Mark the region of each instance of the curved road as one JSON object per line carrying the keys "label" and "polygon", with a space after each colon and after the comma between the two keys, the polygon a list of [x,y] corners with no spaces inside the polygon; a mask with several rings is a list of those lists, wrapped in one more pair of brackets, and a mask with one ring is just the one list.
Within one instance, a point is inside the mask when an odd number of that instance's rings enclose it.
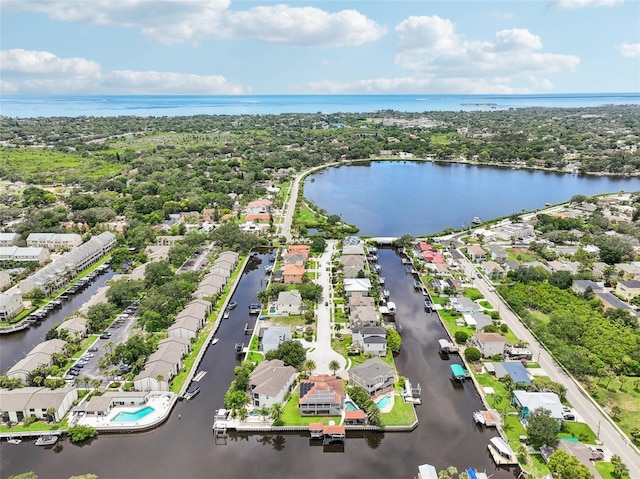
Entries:
{"label": "curved road", "polygon": [[477,288],[493,306],[498,308],[501,317],[517,337],[529,344],[536,360],[552,380],[564,385],[567,389],[566,397],[583,420],[598,434],[600,439],[611,453],[620,456],[629,469],[631,479],[640,479],[640,457],[636,449],[625,435],[612,421],[606,413],[591,399],[583,388],[573,377],[566,373],[540,344],[530,331],[522,324],[520,320],[489,284],[484,279],[477,279],[475,266],[459,251],[460,259],[458,259],[468,278],[472,278],[473,286]]}

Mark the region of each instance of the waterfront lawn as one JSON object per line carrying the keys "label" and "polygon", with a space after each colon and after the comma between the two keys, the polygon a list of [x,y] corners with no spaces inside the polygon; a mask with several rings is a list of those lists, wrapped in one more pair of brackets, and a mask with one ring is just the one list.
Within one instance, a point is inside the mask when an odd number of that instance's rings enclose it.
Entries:
{"label": "waterfront lawn", "polygon": [[301,416],[298,404],[299,398],[299,394],[291,394],[291,396],[285,405],[282,412],[281,421],[283,426],[305,426],[311,423],[318,422],[325,424],[328,424],[331,420],[335,422],[335,424],[340,424],[341,420],[341,416]]}
{"label": "waterfront lawn", "polygon": [[568,421],[564,421],[561,432],[559,433],[558,437],[563,438],[576,438],[580,440],[580,442],[587,444],[595,444],[597,439],[596,435],[586,423]]}
{"label": "waterfront lawn", "polygon": [[611,380],[604,378],[587,377],[583,382],[585,386],[595,400],[611,415],[614,406],[618,406],[621,411],[615,419],[617,424],[628,435],[633,428],[640,428],[640,380],[635,377],[617,377]]}
{"label": "waterfront lawn", "polygon": [[305,320],[303,315],[292,315],[288,316],[272,316],[268,318],[275,326],[288,326],[295,329],[296,326],[312,326],[312,324],[307,324]]}
{"label": "waterfront lawn", "polygon": [[59,431],[66,430],[68,426],[68,420],[65,416],[61,422],[54,424],[48,424],[42,420],[38,420],[27,426],[20,424],[9,427],[4,424],[0,426],[0,433],[13,433],[17,434],[22,433],[44,431]]}
{"label": "waterfront lawn", "polygon": [[382,426],[388,426],[411,425],[416,419],[415,410],[413,404],[405,402],[400,396],[396,395],[394,398],[394,405],[391,411],[387,413],[380,414]]}
{"label": "waterfront lawn", "polygon": [[528,460],[526,465],[521,465],[522,469],[529,473],[530,477],[540,478],[545,477],[550,474],[550,470],[544,461],[541,455],[536,453],[528,456]]}
{"label": "waterfront lawn", "polygon": [[196,358],[205,344],[211,327],[209,323],[203,329],[197,339],[192,345],[192,351],[184,360],[184,365],[183,370],[178,373],[171,382],[170,391],[178,394],[184,385],[186,380],[192,369]]}

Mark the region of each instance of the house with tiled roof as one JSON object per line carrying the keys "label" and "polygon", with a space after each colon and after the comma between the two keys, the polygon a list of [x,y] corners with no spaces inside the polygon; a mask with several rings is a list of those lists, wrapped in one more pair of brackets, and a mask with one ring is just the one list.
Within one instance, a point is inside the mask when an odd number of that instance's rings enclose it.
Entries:
{"label": "house with tiled roof", "polygon": [[310,376],[308,379],[300,381],[299,407],[301,415],[328,416],[336,416],[342,414],[346,397],[344,385],[344,381],[334,376],[323,374],[324,375]]}
{"label": "house with tiled roof", "polygon": [[298,263],[294,264],[286,264],[283,269],[283,284],[301,284],[303,281],[303,276],[306,271],[303,265]]}
{"label": "house with tiled roof", "polygon": [[296,369],[291,366],[286,366],[282,360],[264,360],[251,372],[248,387],[252,405],[258,407],[269,407],[276,403],[283,403],[286,395],[289,393],[297,375]]}
{"label": "house with tiled roof", "polygon": [[304,260],[308,259],[310,252],[310,245],[302,244],[298,244],[296,245],[289,245],[287,248],[289,254],[295,254],[303,256]]}

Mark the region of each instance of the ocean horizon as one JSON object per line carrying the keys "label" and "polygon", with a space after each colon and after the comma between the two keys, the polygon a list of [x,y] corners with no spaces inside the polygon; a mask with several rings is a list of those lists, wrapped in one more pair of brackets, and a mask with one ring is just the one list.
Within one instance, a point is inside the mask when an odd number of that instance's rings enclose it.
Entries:
{"label": "ocean horizon", "polygon": [[416,113],[434,111],[487,111],[537,107],[564,108],[596,107],[610,105],[640,105],[640,92],[622,93],[571,93],[508,95],[492,94],[429,94],[383,95],[356,94],[344,95],[3,95],[0,99],[0,116],[15,118],[57,117],[172,116],[215,115],[262,115],[296,113],[369,113],[382,110],[390,110]]}

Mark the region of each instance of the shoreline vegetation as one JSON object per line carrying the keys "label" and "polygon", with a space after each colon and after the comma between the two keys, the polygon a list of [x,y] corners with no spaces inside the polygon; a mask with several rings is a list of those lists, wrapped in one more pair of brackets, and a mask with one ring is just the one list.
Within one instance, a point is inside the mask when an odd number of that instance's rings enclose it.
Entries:
{"label": "shoreline vegetation", "polygon": [[[269,196],[272,210],[286,210],[296,174],[302,183],[307,175],[328,167],[384,161],[434,161],[572,174],[623,176],[640,176],[640,157],[633,131],[640,131],[640,106],[613,106],[592,108],[539,108],[513,111],[401,113],[390,111],[367,114],[314,114],[255,116],[147,118],[44,118],[20,120],[0,117],[2,128],[0,155],[0,220],[24,239],[32,232],[76,232],[87,236],[107,229],[118,228],[119,244],[108,259],[117,271],[123,272],[148,262],[144,247],[153,244],[159,234],[184,237],[170,248],[167,259],[155,264],[153,278],[146,277],[130,298],[105,313],[99,324],[108,324],[130,299],[140,300],[144,334],[161,332],[197,286],[196,273],[184,273],[180,282],[172,276],[206,240],[245,255],[256,246],[280,246],[286,243],[281,216],[257,220],[259,235],[239,229],[251,223],[245,206]],[[599,195],[591,198],[573,198],[564,205],[595,205],[590,216],[561,224],[540,210],[483,222],[484,229],[504,220],[517,221],[528,215],[542,225],[544,239],[555,245],[576,244],[575,231],[589,235],[589,241],[576,241],[580,246],[596,245],[615,255],[606,260],[610,265],[633,259],[633,252],[604,239],[609,229],[640,240],[640,230],[633,225],[640,217],[640,199],[632,198],[627,206],[632,209],[628,228],[608,220],[597,209]],[[587,388],[629,435],[640,427],[632,416],[638,408],[638,375],[634,373],[638,359],[625,352],[629,360],[620,366],[602,352],[598,368],[579,373]],[[519,305],[508,295],[524,283],[542,293],[547,287],[562,290],[559,276],[539,274],[525,282],[524,271],[507,277],[506,283],[490,277],[501,296],[535,334],[559,320],[539,304]],[[293,229],[298,237],[306,237],[309,229],[319,229],[323,238],[340,238],[357,233],[359,228],[307,201],[301,187],[294,204]],[[516,450],[525,431],[508,404],[509,386],[476,370],[481,363],[463,358],[486,405],[491,404],[480,386],[494,386],[493,407],[503,415],[505,436]],[[230,289],[211,297],[214,308],[184,365],[188,369],[174,378],[171,391],[184,391],[199,353],[207,344],[231,294]],[[430,284],[436,277],[424,271],[424,264],[410,253],[423,285],[442,308],[437,314],[453,340],[468,328],[459,326],[446,294],[437,293]],[[156,333],[151,340],[108,352],[115,366],[127,348],[142,348],[136,354],[138,372],[159,337]],[[575,423],[560,433],[592,441],[593,430]],[[407,410],[395,407],[382,426],[406,424]],[[533,246],[527,258],[546,263],[560,257]],[[169,283],[181,291],[170,303],[159,301]],[[469,229],[463,249],[470,245],[486,243]],[[571,257],[585,267],[595,264],[596,256]],[[463,293],[478,300],[484,299],[479,291],[469,288]],[[205,231],[201,217],[207,211],[210,218],[211,229]],[[461,231],[452,229],[427,238],[432,240]],[[520,341],[507,326],[505,333],[510,342]],[[526,464],[539,472],[546,468],[535,461]],[[496,308],[486,299],[481,305],[489,313]],[[582,269],[576,279],[596,279]],[[132,374],[121,381],[131,387]],[[234,282],[240,274],[237,268],[230,279]],[[251,358],[260,356],[252,347]],[[336,325],[345,318],[332,318]],[[562,364],[576,374],[576,368]]]}

